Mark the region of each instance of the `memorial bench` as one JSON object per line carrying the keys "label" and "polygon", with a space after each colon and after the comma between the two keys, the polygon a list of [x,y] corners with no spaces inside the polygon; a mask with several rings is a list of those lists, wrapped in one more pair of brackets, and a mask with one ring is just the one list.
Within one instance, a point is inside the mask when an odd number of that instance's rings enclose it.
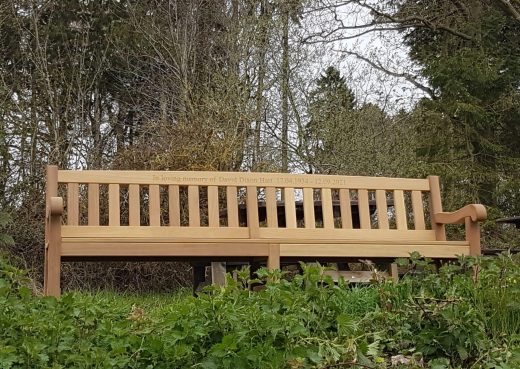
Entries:
{"label": "memorial bench", "polygon": [[[461,255],[480,255],[480,236],[479,221],[486,218],[486,209],[481,205],[469,205],[453,213],[442,212],[439,178],[433,175],[425,179],[412,179],[294,174],[217,172],[101,171],[82,171],[60,170],[55,166],[47,166],[44,293],[59,296],[61,262],[89,260],[173,260],[196,261],[264,260],[271,269],[279,268],[281,260],[324,261],[341,261],[360,258],[391,259],[408,256],[413,250],[429,258],[449,259]],[[466,223],[466,241],[447,241],[444,226],[448,223]],[[357,200],[359,229],[353,228],[351,204]],[[303,201],[303,222],[296,220],[296,201]],[[259,203],[265,202],[266,221],[259,221]],[[283,199],[284,225],[278,223],[279,204]],[[247,219],[242,222],[238,214],[245,203]],[[316,203],[322,208],[320,222],[315,217]],[[370,203],[375,201],[377,211],[371,216]]]}

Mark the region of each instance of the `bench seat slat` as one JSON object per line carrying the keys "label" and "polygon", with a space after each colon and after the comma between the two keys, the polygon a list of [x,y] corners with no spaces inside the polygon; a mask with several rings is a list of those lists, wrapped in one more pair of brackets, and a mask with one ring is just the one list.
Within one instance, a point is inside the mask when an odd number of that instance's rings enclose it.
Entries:
{"label": "bench seat slat", "polygon": [[422,255],[426,257],[439,258],[454,258],[458,255],[470,255],[469,245],[450,244],[448,241],[435,241],[430,244],[408,244],[382,245],[361,243],[357,244],[356,243],[340,244],[342,243],[326,244],[319,243],[313,244],[304,243],[300,244],[295,243],[285,244],[280,244],[280,253],[281,257],[359,257],[363,258],[378,257],[408,257],[412,251],[417,251]]}
{"label": "bench seat slat", "polygon": [[79,256],[167,256],[190,257],[202,257],[206,256],[219,257],[247,256],[251,257],[268,255],[268,244],[264,243],[249,243],[245,248],[243,244],[226,242],[210,243],[206,242],[202,243],[195,243],[188,239],[186,242],[164,243],[159,243],[155,241],[149,242],[101,243],[97,242],[62,242],[62,256],[66,257]]}
{"label": "bench seat slat", "polygon": [[113,227],[101,226],[97,227],[79,226],[62,226],[62,238],[81,237],[86,237],[101,238],[98,236],[109,237],[114,237],[121,238],[126,240],[135,238],[146,237],[158,238],[165,237],[174,237],[181,238],[183,237],[195,239],[206,238],[238,238],[245,239],[249,238],[249,231],[247,227],[176,227],[144,226],[127,226]]}
{"label": "bench seat slat", "polygon": [[[186,256],[197,257],[212,256],[216,257],[251,256],[267,256],[269,243],[250,242],[246,243],[235,240],[225,240],[225,242],[202,242],[198,243],[191,240],[184,241],[159,243],[155,241],[151,242],[90,242],[64,241],[62,245],[62,256]],[[280,257],[407,257],[411,251],[415,250],[428,257],[447,258],[453,258],[457,255],[469,254],[469,246],[459,242],[441,241],[436,241],[428,244],[418,243],[387,245],[380,245],[361,243],[280,243]]]}
{"label": "bench seat slat", "polygon": [[326,229],[320,228],[310,229],[304,228],[290,229],[280,228],[276,229],[270,228],[261,228],[258,235],[262,239],[278,239],[282,240],[293,239],[319,239],[342,240],[359,240],[378,241],[384,244],[388,241],[393,239],[404,240],[435,240],[435,233],[429,230],[419,231],[382,230],[378,229]]}

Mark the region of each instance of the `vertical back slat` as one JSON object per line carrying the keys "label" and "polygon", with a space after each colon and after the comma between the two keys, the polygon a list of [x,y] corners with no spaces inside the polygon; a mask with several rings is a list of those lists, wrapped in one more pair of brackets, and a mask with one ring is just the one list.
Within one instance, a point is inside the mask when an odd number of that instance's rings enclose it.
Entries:
{"label": "vertical back slat", "polygon": [[208,186],[208,223],[210,227],[219,227],[219,203],[218,190],[218,186]]}
{"label": "vertical back slat", "polygon": [[429,183],[430,187],[430,216],[432,229],[435,230],[436,240],[440,241],[442,240],[446,240],[445,226],[442,224],[437,224],[432,220],[435,219],[434,214],[442,212],[442,203],[440,189],[440,182],[438,176],[428,176]]}
{"label": "vertical back slat", "polygon": [[376,201],[377,211],[378,225],[379,229],[389,229],[388,211],[386,194],[386,190],[376,190]]}
{"label": "vertical back slat", "polygon": [[353,229],[352,220],[352,216],[350,198],[350,190],[343,188],[339,190],[340,204],[340,209],[342,224],[342,228],[347,229]]}
{"label": "vertical back slat", "polygon": [[228,227],[239,227],[238,207],[237,192],[237,186],[227,186],[226,189],[226,203],[227,209]]}
{"label": "vertical back slat", "polygon": [[332,192],[330,188],[322,188],[321,191],[322,211],[323,223],[323,227],[327,229],[334,228],[334,221],[332,201]]}
{"label": "vertical back slat", "polygon": [[151,184],[149,187],[149,210],[150,226],[160,226],[160,218],[161,214],[160,203],[160,189],[159,185]]}
{"label": "vertical back slat", "polygon": [[304,214],[304,218],[305,228],[315,228],[314,202],[313,189],[311,188],[303,188],[303,200]]}
{"label": "vertical back slat", "polygon": [[360,229],[370,229],[371,225],[369,205],[368,190],[366,189],[358,189],[358,205],[360,221]]}
{"label": "vertical back slat", "polygon": [[128,192],[129,194],[129,226],[140,226],[140,189],[138,184],[130,184]]}
{"label": "vertical back slat", "polygon": [[258,200],[257,187],[253,186],[247,186],[246,190],[247,212],[247,223],[249,230],[250,238],[259,238],[259,225],[258,204]]}
{"label": "vertical back slat", "polygon": [[79,225],[79,183],[68,183],[67,188],[67,224],[70,225],[75,226]]}
{"label": "vertical back slat", "polygon": [[99,201],[100,195],[99,188],[99,184],[91,183],[88,186],[88,226],[99,226],[99,212],[100,206]]}
{"label": "vertical back slat", "polygon": [[418,230],[425,230],[425,223],[423,206],[422,195],[421,191],[412,191],[411,197],[412,199],[412,205],[414,221],[415,229]]}
{"label": "vertical back slat", "polygon": [[120,226],[120,188],[119,184],[109,184],[109,226]]}
{"label": "vertical back slat", "polygon": [[296,216],[295,199],[294,192],[294,188],[290,187],[284,189],[284,200],[285,212],[286,224],[286,228],[297,228]]}
{"label": "vertical back slat", "polygon": [[278,226],[277,210],[276,187],[266,187],[265,191],[266,197],[266,207],[267,223],[268,227],[273,228],[277,228]]}
{"label": "vertical back slat", "polygon": [[200,210],[199,191],[199,187],[191,184],[188,188],[188,200],[189,222],[189,227],[200,227]]}
{"label": "vertical back slat", "polygon": [[179,185],[168,185],[168,193],[169,215],[169,225],[172,226],[176,226],[176,227],[180,226],[180,204]]}
{"label": "vertical back slat", "polygon": [[404,194],[403,190],[394,190],[394,201],[395,213],[397,229],[400,230],[407,230],[407,225],[406,208],[405,203]]}

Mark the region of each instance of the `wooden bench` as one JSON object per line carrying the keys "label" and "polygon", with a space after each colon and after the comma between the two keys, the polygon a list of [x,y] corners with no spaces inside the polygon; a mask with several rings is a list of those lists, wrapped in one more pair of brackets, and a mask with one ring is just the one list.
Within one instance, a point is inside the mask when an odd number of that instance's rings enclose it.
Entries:
{"label": "wooden bench", "polygon": [[[271,269],[279,268],[281,260],[345,260],[349,258],[388,258],[405,257],[414,251],[431,258],[453,258],[459,255],[480,255],[480,236],[479,221],[486,218],[486,209],[481,205],[469,205],[453,213],[442,212],[439,178],[434,175],[424,179],[259,173],[214,172],[103,171],[80,171],[60,170],[55,166],[48,166],[46,197],[47,202],[44,287],[45,295],[60,295],[60,269],[62,261],[93,260],[140,260],[155,259],[194,260],[264,260]],[[466,241],[447,241],[444,226],[448,223],[466,223]],[[353,229],[351,203],[356,199],[359,215],[359,229]],[[283,199],[286,224],[282,228],[278,221],[278,204]],[[303,201],[304,222],[297,222],[295,201]],[[259,221],[259,201],[265,201],[266,222]],[[247,222],[239,222],[240,204],[246,204]],[[320,203],[322,221],[317,223],[315,217],[315,203]],[[377,213],[370,215],[369,201],[376,201]],[[340,217],[335,217],[333,203],[339,201]]]}

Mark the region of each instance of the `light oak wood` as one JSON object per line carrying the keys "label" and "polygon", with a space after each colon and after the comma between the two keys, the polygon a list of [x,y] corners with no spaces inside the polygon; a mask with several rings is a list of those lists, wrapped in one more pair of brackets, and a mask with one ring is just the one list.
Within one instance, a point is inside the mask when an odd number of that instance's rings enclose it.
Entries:
{"label": "light oak wood", "polygon": [[411,194],[412,202],[412,206],[414,222],[414,226],[416,230],[422,230],[426,229],[425,225],[424,212],[423,204],[422,195],[421,191],[412,191]]}
{"label": "light oak wood", "polygon": [[79,226],[62,226],[61,232],[62,238],[81,237],[114,237],[128,240],[128,239],[145,237],[158,239],[165,238],[171,239],[176,238],[208,239],[213,238],[234,238],[249,239],[249,234],[248,228],[244,227],[182,227],[176,228],[168,227],[146,226],[123,226],[117,227],[101,226],[97,227]]}
{"label": "light oak wood", "polygon": [[388,212],[386,192],[385,190],[376,190],[376,205],[377,209],[378,229],[389,229],[389,225]]}
{"label": "light oak wood", "polygon": [[219,227],[220,222],[219,221],[219,205],[218,186],[208,186],[208,222],[210,227]]}
{"label": "light oak wood", "polygon": [[334,219],[332,201],[332,192],[330,188],[322,188],[321,191],[322,208],[323,228],[328,229],[334,229]]}
{"label": "light oak wood", "polygon": [[251,186],[246,187],[247,212],[247,224],[249,231],[250,238],[258,238],[259,230],[258,200],[258,196],[257,187]]}
{"label": "light oak wood", "polygon": [[391,263],[389,266],[389,274],[391,277],[393,281],[397,283],[399,279],[399,274],[398,265],[395,263]]}
{"label": "light oak wood", "polygon": [[268,244],[260,243],[248,243],[246,247],[239,243],[220,242],[208,243],[198,243],[187,241],[188,242],[170,243],[144,242],[110,243],[86,242],[77,243],[63,242],[62,247],[62,256],[66,257],[79,256],[147,256],[151,257],[158,256],[197,257],[233,257],[237,256],[252,257],[266,257],[269,255]]}
{"label": "light oak wood", "polygon": [[99,184],[90,183],[92,184],[88,184],[88,226],[99,226],[99,213],[100,207],[99,200],[100,202]]}
{"label": "light oak wood", "polygon": [[61,218],[60,214],[52,214],[52,199],[56,197],[58,193],[58,175],[59,171],[57,166],[47,166],[46,181],[46,221],[45,225],[44,280],[44,294],[50,296],[59,296],[61,292],[60,283],[61,256],[62,252],[61,247]]}
{"label": "light oak wood", "polygon": [[189,227],[200,227],[200,206],[199,191],[199,187],[195,185],[190,185],[192,186],[188,186],[188,201],[189,223]]}
{"label": "light oak wood", "polygon": [[227,186],[226,189],[227,216],[227,218],[229,227],[238,227],[239,225],[238,209],[237,190],[237,186]]}
{"label": "light oak wood", "polygon": [[67,225],[79,225],[79,183],[69,183],[67,186]]}
{"label": "light oak wood", "polygon": [[109,184],[109,226],[117,227],[120,226],[120,189],[119,184]]}
{"label": "light oak wood", "polygon": [[266,187],[265,190],[266,202],[266,206],[267,226],[273,228],[277,228],[278,226],[277,207],[276,188],[272,187]]}
{"label": "light oak wood", "polygon": [[470,255],[470,250],[469,246],[459,245],[446,245],[442,242],[435,241],[428,245],[420,244],[391,245],[393,246],[374,244],[339,243],[333,244],[324,244],[318,243],[314,244],[280,243],[280,257],[358,257],[363,258],[380,257],[382,258],[409,257],[411,250],[418,251],[422,256],[433,258],[455,258],[459,255]]}
{"label": "light oak wood", "polygon": [[371,229],[371,221],[370,217],[369,204],[368,191],[365,189],[358,189],[358,204],[360,220],[360,225],[361,229]]}
{"label": "light oak wood", "polygon": [[267,268],[271,270],[280,269],[280,245],[278,244],[269,244],[268,247],[268,255]]}
{"label": "light oak wood", "polygon": [[[265,259],[270,270],[279,268],[281,258],[386,258],[405,257],[415,250],[430,258],[454,258],[458,255],[480,255],[480,230],[478,222],[486,218],[485,208],[480,205],[470,205],[452,213],[442,212],[438,177],[431,176],[426,179],[412,179],[258,173],[108,171],[60,171],[54,166],[48,166],[47,171],[44,286],[45,295],[60,295],[60,259],[73,260],[97,257],[166,257],[184,260],[195,258],[258,257]],[[109,226],[99,226],[99,184],[109,184]],[[446,241],[443,223],[466,223],[466,241]],[[140,185],[149,187],[150,226],[140,226]],[[79,184],[88,184],[88,226],[79,225]],[[160,226],[160,185],[168,185],[170,227]],[[120,185],[129,187],[129,226],[120,226]],[[180,226],[180,197],[179,186],[188,186],[189,226]],[[208,187],[208,227],[200,227],[200,209],[199,186]],[[68,209],[71,225],[62,225],[63,198],[57,197],[58,182],[68,185]],[[220,227],[218,186],[226,187],[228,227]],[[350,188],[358,190],[358,207],[362,229],[352,229]],[[386,191],[394,191],[394,202],[398,230],[389,229],[387,214]],[[247,227],[239,227],[238,187],[246,188]],[[297,228],[296,208],[294,188],[302,188],[305,228]],[[267,222],[269,227],[259,227],[258,188],[265,188]],[[380,229],[371,229],[368,190],[375,192]],[[336,229],[333,222],[332,189],[339,190],[342,228]],[[314,202],[313,189],[321,191],[321,202],[324,228],[315,228]],[[276,189],[282,189],[287,228],[278,228]],[[430,192],[430,205],[433,230],[425,230],[422,192]],[[408,230],[404,191],[411,191],[413,215],[416,229]]]}
{"label": "light oak wood", "polygon": [[169,208],[168,207],[169,214],[169,226],[180,227],[180,202],[179,185],[168,185],[168,200]]}
{"label": "light oak wood", "polygon": [[394,205],[396,224],[398,230],[408,230],[407,222],[405,202],[404,195],[403,191],[399,190],[394,190]]}
{"label": "light oak wood", "polygon": [[284,188],[290,186],[294,188],[319,188],[323,187],[334,188],[351,188],[375,190],[380,189],[393,189],[429,191],[429,182],[425,179],[349,176],[332,175],[268,173],[210,172],[140,171],[79,171],[59,170],[58,175],[59,182],[108,184],[113,183],[146,185],[151,184],[166,185],[173,184],[187,186],[206,186],[210,185],[223,186],[235,186],[240,187],[247,186]]}
{"label": "light oak wood", "polygon": [[340,209],[342,224],[342,228],[347,229],[353,229],[352,219],[351,202],[350,195],[350,191],[347,187],[347,189],[339,189],[340,205]]}
{"label": "light oak wood", "polygon": [[465,223],[465,220],[469,218],[471,221],[476,222],[485,220],[487,217],[487,213],[486,209],[483,205],[479,204],[470,204],[454,212],[442,212],[434,214],[434,221],[438,224],[461,224]]}
{"label": "light oak wood", "polygon": [[160,189],[159,185],[149,185],[149,212],[150,226],[160,226],[161,213],[160,202]]}
{"label": "light oak wood", "polygon": [[139,185],[135,184],[130,184],[128,192],[129,196],[129,226],[139,226],[141,221],[140,216],[140,189]]}
{"label": "light oak wood", "polygon": [[473,221],[469,216],[465,220],[466,239],[469,243],[470,250],[469,253],[472,256],[477,256],[481,255],[481,250],[480,229],[480,225],[477,221]]}
{"label": "light oak wood", "polygon": [[436,240],[446,240],[445,228],[443,224],[439,224],[435,222],[435,216],[434,214],[442,212],[442,203],[441,198],[439,176],[428,176],[429,185],[430,189],[430,211],[431,225],[436,234]]}
{"label": "light oak wood", "polygon": [[314,200],[313,189],[311,188],[303,188],[303,196],[304,218],[304,225],[306,229],[310,229],[315,228]]}
{"label": "light oak wood", "polygon": [[406,240],[435,240],[435,233],[429,230],[419,231],[406,231],[391,229],[392,230],[369,229],[327,229],[317,228],[313,229],[307,228],[304,229],[300,228],[293,229],[279,228],[261,228],[259,231],[259,239],[293,239],[297,240],[306,239],[318,239],[323,240],[327,239],[342,240],[362,240],[364,239],[373,241],[386,242],[393,239]]}
{"label": "light oak wood", "polygon": [[284,188],[284,198],[285,210],[286,224],[286,228],[297,228],[295,200],[294,189],[295,188],[289,187]]}
{"label": "light oak wood", "polygon": [[226,264],[223,262],[212,262],[211,265],[211,280],[214,285],[223,286],[227,285],[226,284]]}

